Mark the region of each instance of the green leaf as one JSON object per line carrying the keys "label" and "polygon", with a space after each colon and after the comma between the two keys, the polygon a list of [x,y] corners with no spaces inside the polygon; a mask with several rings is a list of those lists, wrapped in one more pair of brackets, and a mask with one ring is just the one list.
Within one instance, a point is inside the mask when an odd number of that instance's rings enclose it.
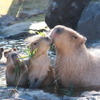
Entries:
{"label": "green leaf", "polygon": [[42,36],[46,36],[46,34],[42,32],[37,32],[38,34]]}

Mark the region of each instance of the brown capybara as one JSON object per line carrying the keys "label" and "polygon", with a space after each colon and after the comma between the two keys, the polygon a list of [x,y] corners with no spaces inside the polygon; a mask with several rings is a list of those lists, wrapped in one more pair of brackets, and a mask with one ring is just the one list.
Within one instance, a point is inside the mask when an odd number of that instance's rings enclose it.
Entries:
{"label": "brown capybara", "polygon": [[95,56],[87,49],[85,45],[86,39],[86,38],[78,33],[72,29],[61,25],[57,25],[51,30],[50,35],[50,36],[52,39],[56,49],[57,56],[55,64],[55,70],[56,78],[59,84],[60,84],[65,87],[70,87],[68,86],[73,85],[75,88],[80,87],[89,87],[96,86],[96,87],[100,86],[100,58],[96,56]]}
{"label": "brown capybara", "polygon": [[30,60],[29,63],[30,63],[29,68],[28,75],[29,81],[29,85],[30,83],[29,87],[34,89],[35,88],[40,88],[44,86],[48,86],[53,84],[54,80],[54,76],[53,69],[54,68],[50,67],[50,61],[47,53],[50,47],[51,41],[48,37],[37,36],[37,38],[36,36],[34,40],[33,38],[34,41],[30,43],[29,47],[31,54],[34,52],[35,49],[37,51],[33,54],[35,55],[32,55]]}
{"label": "brown capybara", "polygon": [[0,48],[0,60],[2,57],[4,49],[2,48]]}
{"label": "brown capybara", "polygon": [[15,86],[27,88],[28,86],[28,72],[27,65],[24,64],[26,63],[24,63],[19,60],[17,51],[14,50],[16,49],[12,50],[4,51],[4,55],[7,59],[6,68],[6,78],[7,86]]}

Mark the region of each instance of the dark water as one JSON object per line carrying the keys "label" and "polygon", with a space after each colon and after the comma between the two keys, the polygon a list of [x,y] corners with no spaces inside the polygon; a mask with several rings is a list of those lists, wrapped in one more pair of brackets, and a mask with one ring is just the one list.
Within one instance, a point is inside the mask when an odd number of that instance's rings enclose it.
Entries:
{"label": "dark water", "polygon": [[[20,53],[25,54],[24,50],[25,50],[28,43],[29,42],[25,42],[24,39],[14,40],[7,40],[1,39],[0,42],[0,47],[3,47],[4,49],[17,48],[17,49],[19,52]],[[49,87],[51,88],[47,88],[43,90],[51,93],[54,93],[58,95],[68,95],[69,97],[69,95],[73,96],[74,95],[78,95],[82,92],[85,91],[80,89],[81,90],[73,90],[72,88],[68,89],[59,89],[52,87],[53,88]],[[4,63],[5,65],[5,60],[3,57],[0,61],[0,87],[6,87],[5,72],[5,68]],[[97,42],[92,44],[87,45],[89,46],[87,47],[91,50],[90,51],[97,55],[100,55],[100,41]],[[50,53],[48,53],[50,57],[52,65],[54,63],[55,55],[55,53],[51,51],[48,52]]]}

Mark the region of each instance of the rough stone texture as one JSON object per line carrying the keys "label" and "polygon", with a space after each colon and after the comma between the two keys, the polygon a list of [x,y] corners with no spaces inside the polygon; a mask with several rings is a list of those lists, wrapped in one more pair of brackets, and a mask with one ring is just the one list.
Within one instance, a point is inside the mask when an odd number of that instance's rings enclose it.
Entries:
{"label": "rough stone texture", "polygon": [[90,0],[50,0],[49,6],[47,10],[46,17],[45,15],[45,20],[47,24],[50,28],[52,28],[57,25],[59,24],[74,28],[76,27],[77,22],[80,17],[81,13],[83,9],[87,4]]}
{"label": "rough stone texture", "polygon": [[0,88],[0,100],[100,100],[100,94],[98,94],[98,91],[97,93],[98,95],[94,96],[96,95],[91,95],[83,97],[75,97],[61,96],[56,96],[56,95],[45,92],[42,90],[32,90],[28,89],[18,88],[17,90],[13,87],[10,87],[6,88]]}
{"label": "rough stone texture", "polygon": [[44,29],[46,27],[47,27],[46,23],[44,22],[35,23],[29,22],[22,22],[12,25],[9,26],[4,28],[2,31],[2,33],[0,33],[0,35],[4,37],[5,38],[14,38],[22,36],[24,36],[27,35],[25,36],[29,35],[29,30],[38,30],[36,31]]}
{"label": "rough stone texture", "polygon": [[44,10],[37,9],[29,11],[24,11],[20,12],[18,17],[23,19],[24,18],[32,18],[30,17],[35,16],[41,14],[43,14],[47,11]]}
{"label": "rough stone texture", "polygon": [[17,22],[18,21],[19,21],[21,20],[17,18],[10,15],[3,15],[5,16],[1,16],[0,19],[0,24],[1,28],[3,26],[8,26]]}
{"label": "rough stone texture", "polygon": [[82,13],[81,17],[78,23],[77,28],[78,32],[79,32],[85,36],[87,37],[88,41],[89,42],[93,42],[91,41],[98,40],[99,39],[100,41],[100,1],[98,2],[94,1],[96,2],[91,2],[84,10]]}

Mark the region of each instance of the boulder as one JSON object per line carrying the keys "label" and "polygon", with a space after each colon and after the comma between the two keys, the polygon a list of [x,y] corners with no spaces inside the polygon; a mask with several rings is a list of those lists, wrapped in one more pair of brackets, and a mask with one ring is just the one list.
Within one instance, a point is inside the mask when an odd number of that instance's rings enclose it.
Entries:
{"label": "boulder", "polygon": [[0,24],[1,28],[3,26],[8,26],[17,22],[21,20],[20,19],[10,15],[3,15],[5,16],[1,16],[0,19]]}
{"label": "boulder", "polygon": [[45,22],[34,23],[30,22],[22,22],[12,25],[9,26],[4,28],[0,34],[0,36],[3,36],[5,38],[18,38],[23,36],[24,37],[28,36],[26,35],[33,35],[29,33],[31,32],[28,31],[32,30],[35,31],[33,30],[38,31],[43,29],[48,26],[46,24]]}
{"label": "boulder", "polygon": [[97,40],[100,40],[100,0],[98,1],[99,0],[92,2],[89,3],[89,4],[84,10],[82,13],[80,20],[78,22],[77,27],[77,31],[84,35],[85,36],[86,36],[89,43]]}
{"label": "boulder", "polygon": [[49,6],[46,13],[45,20],[47,24],[50,28],[52,28],[57,25],[59,24],[67,26],[73,28],[75,28],[78,20],[79,20],[81,13],[83,9],[88,3],[90,0],[51,0],[49,4]]}

